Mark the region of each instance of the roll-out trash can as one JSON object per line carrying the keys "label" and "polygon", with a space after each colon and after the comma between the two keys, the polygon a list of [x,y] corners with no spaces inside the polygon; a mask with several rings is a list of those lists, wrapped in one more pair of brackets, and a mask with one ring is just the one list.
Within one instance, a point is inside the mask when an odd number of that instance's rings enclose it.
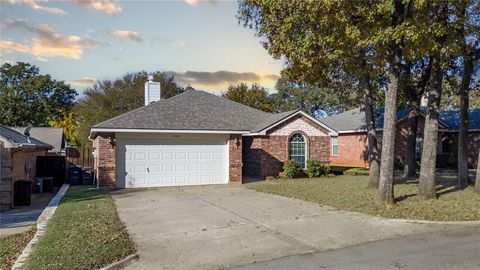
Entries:
{"label": "roll-out trash can", "polygon": [[93,181],[91,169],[90,167],[84,167],[82,170],[82,184],[85,185],[93,185]]}
{"label": "roll-out trash can", "polygon": [[43,192],[53,192],[54,177],[44,177],[43,180]]}
{"label": "roll-out trash can", "polygon": [[43,178],[38,177],[38,178],[35,179],[35,192],[38,193],[42,193],[43,191]]}
{"label": "roll-out trash can", "polygon": [[31,203],[32,183],[32,181],[28,180],[16,180],[14,184],[14,204],[17,205],[30,205]]}
{"label": "roll-out trash can", "polygon": [[69,167],[68,180],[69,184],[73,186],[74,185],[81,185],[82,183],[82,171],[81,167],[74,166],[70,166],[72,167]]}

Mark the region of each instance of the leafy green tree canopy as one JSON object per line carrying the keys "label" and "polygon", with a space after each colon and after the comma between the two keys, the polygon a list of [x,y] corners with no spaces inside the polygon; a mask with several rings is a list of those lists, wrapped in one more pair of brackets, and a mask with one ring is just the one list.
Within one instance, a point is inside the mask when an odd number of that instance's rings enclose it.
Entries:
{"label": "leafy green tree canopy", "polygon": [[62,81],[53,80],[49,74],[41,75],[38,67],[27,63],[18,62],[14,65],[7,63],[3,64],[0,68],[0,122],[5,125],[16,126],[25,126],[29,125],[38,126],[48,126],[49,119],[60,117],[62,113],[71,111],[77,92]]}
{"label": "leafy green tree canopy", "polygon": [[271,95],[271,97],[274,101],[274,112],[280,112],[287,111],[296,109],[300,109],[308,114],[318,118],[327,115],[333,115],[352,108],[359,106],[361,100],[355,91],[347,90],[344,88],[337,89],[332,87],[322,88],[312,85],[304,83],[293,82],[285,77],[281,77],[277,82],[276,87],[277,92]]}
{"label": "leafy green tree canopy", "polygon": [[249,88],[247,84],[241,83],[237,85],[231,85],[225,93],[222,93],[222,97],[257,109],[268,112],[273,112],[273,101],[270,97],[267,89],[255,83]]}

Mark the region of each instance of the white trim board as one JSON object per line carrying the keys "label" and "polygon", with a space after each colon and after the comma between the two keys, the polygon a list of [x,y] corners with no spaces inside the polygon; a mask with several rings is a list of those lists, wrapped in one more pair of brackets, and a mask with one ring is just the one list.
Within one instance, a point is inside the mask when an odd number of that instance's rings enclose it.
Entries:
{"label": "white trim board", "polygon": [[92,134],[96,133],[105,132],[111,132],[116,133],[114,132],[129,133],[180,133],[201,134],[244,134],[250,132],[248,131],[231,131],[225,130],[227,131],[221,130],[176,130],[154,129],[126,129],[106,128],[92,128],[89,137],[92,138]]}

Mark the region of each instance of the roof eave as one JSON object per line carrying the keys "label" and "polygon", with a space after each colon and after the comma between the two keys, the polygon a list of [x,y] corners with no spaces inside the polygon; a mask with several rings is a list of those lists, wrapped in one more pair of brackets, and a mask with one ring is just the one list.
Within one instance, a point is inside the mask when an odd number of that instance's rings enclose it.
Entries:
{"label": "roof eave", "polygon": [[91,129],[89,137],[91,139],[96,138],[95,134],[103,132],[111,133],[109,132],[118,133],[184,133],[205,134],[245,134],[250,132],[247,130],[202,130],[188,129],[190,130],[182,129],[136,129],[114,128],[106,128],[96,127]]}

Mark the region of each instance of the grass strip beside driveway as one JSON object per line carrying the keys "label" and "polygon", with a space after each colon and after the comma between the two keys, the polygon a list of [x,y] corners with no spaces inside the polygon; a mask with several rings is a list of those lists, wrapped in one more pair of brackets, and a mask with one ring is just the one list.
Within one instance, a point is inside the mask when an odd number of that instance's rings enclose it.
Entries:
{"label": "grass strip beside driveway", "polygon": [[300,179],[293,179],[276,182],[264,182],[248,184],[247,187],[258,191],[290,197],[334,207],[338,209],[357,212],[389,218],[446,221],[465,221],[480,220],[480,196],[474,193],[472,186],[462,191],[456,188],[456,179],[437,179],[437,200],[425,200],[417,196],[418,184],[415,180],[403,181],[395,184],[395,193],[396,205],[388,210],[378,206],[375,202],[378,190],[367,187],[368,177],[364,176],[352,176],[342,175],[332,178]]}
{"label": "grass strip beside driveway", "polygon": [[66,193],[49,223],[45,233],[35,246],[26,264],[26,269],[97,269],[122,259],[135,252],[135,247],[117,213],[115,203],[108,193],[89,186],[72,186]]}
{"label": "grass strip beside driveway", "polygon": [[10,269],[13,265],[18,257],[22,252],[25,247],[30,241],[33,237],[35,233],[36,229],[33,225],[32,228],[27,231],[20,233],[0,238],[0,269]]}

